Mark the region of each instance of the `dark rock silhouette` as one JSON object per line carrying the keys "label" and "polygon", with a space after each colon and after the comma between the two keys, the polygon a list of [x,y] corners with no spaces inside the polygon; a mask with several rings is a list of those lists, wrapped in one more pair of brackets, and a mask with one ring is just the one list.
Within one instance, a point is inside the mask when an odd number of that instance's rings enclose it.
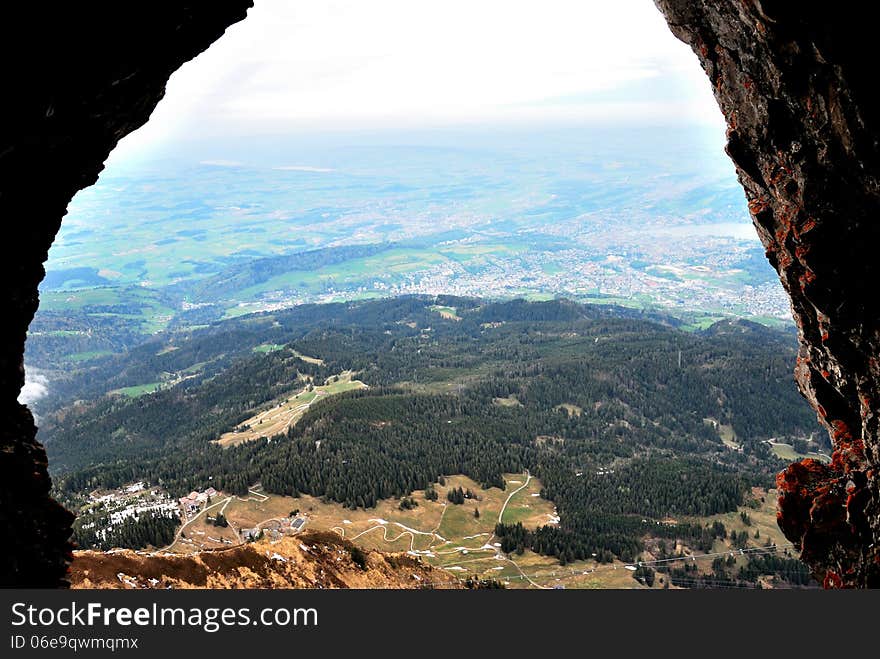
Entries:
{"label": "dark rock silhouette", "polygon": [[794,373],[800,388],[833,438],[833,463],[827,467],[809,459],[793,465],[779,475],[779,523],[786,536],[797,545],[817,579],[828,587],[880,587],[880,520],[878,502],[880,371],[880,302],[874,290],[880,265],[876,255],[880,233],[880,164],[878,96],[875,92],[875,65],[865,51],[873,38],[869,4],[860,3],[837,4],[772,0],[655,0],[676,36],[692,46],[708,76],[728,125],[728,153],[736,166],[758,234],[791,299],[793,315],[799,329],[800,352]]}
{"label": "dark rock silhouette", "polygon": [[73,194],[95,182],[106,158],[121,138],[145,123],[161,97],[170,74],[221,36],[228,25],[244,18],[251,0],[184,0],[166,3],[137,3],[129,2],[13,3],[3,9],[0,48],[4,65],[3,102],[0,106],[0,215],[8,232],[0,248],[0,283],[5,314],[0,329],[0,549],[0,586],[45,587],[64,585],[72,548],[69,540],[73,516],[51,498],[45,451],[35,439],[36,428],[30,411],[16,401],[24,381],[23,351],[27,328],[38,306],[37,288],[44,275],[43,263]]}

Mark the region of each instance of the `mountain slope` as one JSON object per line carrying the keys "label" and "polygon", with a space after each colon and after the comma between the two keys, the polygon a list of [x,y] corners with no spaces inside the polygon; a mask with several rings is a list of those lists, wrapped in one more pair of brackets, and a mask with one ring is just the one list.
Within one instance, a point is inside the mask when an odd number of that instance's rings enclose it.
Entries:
{"label": "mountain slope", "polygon": [[153,554],[128,550],[117,550],[110,552],[76,551],[69,576],[72,588],[126,589],[207,588],[217,589],[270,588],[459,588],[461,584],[448,573],[433,568],[410,556],[375,552],[361,552],[365,560],[363,569],[356,561],[358,550],[350,543],[333,534],[310,532],[272,542],[265,540],[220,551],[208,551],[187,555]]}

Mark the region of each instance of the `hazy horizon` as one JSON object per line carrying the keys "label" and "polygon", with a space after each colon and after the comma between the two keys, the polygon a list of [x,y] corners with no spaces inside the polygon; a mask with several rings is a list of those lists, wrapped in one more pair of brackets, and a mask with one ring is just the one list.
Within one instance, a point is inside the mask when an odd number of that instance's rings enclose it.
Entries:
{"label": "hazy horizon", "polygon": [[537,8],[533,3],[490,0],[476,4],[455,0],[443,4],[442,11],[426,11],[421,4],[396,0],[378,0],[369,4],[346,1],[286,3],[280,0],[257,0],[247,19],[231,27],[217,43],[171,76],[166,94],[147,125],[124,139],[110,158],[110,165],[210,139],[220,143],[244,137],[442,130],[479,126],[529,128],[577,123],[641,125],[704,125],[723,132],[723,120],[695,55],[670,33],[662,16],[648,0],[626,0],[614,3],[549,0]]}
{"label": "hazy horizon", "polygon": [[[175,73],[149,123],[121,141],[95,185],[76,194],[49,254],[33,336],[43,319],[65,317],[77,359],[87,359],[142,336],[190,322],[198,309],[199,322],[302,303],[428,292],[502,297],[559,296],[701,314],[742,315],[776,323],[788,317],[787,301],[751,227],[743,192],[725,152],[723,120],[695,55],[670,33],[664,19],[650,1],[632,0],[613,4],[552,0],[538,8],[526,2],[448,2],[436,13],[403,1],[300,3],[258,0],[245,21],[231,27],[216,44]],[[324,254],[328,263],[284,266],[289,256],[308,251]],[[74,338],[108,331],[104,344]],[[235,291],[218,284],[226,279],[242,283]],[[254,274],[269,263],[272,276]],[[28,390],[39,397],[46,382]]]}

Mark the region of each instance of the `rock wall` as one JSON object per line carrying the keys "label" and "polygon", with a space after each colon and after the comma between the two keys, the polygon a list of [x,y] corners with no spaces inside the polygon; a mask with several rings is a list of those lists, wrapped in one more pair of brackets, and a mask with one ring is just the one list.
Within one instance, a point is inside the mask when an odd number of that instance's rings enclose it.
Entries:
{"label": "rock wall", "polygon": [[45,451],[35,439],[36,428],[29,410],[16,402],[23,383],[23,354],[26,332],[38,305],[37,287],[44,275],[43,263],[73,194],[95,182],[106,158],[121,138],[144,123],[163,95],[166,82],[173,71],[217,40],[228,26],[244,18],[251,0],[184,0],[149,2],[96,1],[51,4],[22,2],[4,6],[0,23],[0,54],[4,63],[3,101],[0,105],[0,213],[5,231],[0,260],[0,288],[4,305],[0,338],[0,586],[56,586],[65,584],[70,552],[71,514],[51,499]]}
{"label": "rock wall", "polygon": [[880,373],[880,299],[874,291],[880,267],[877,252],[880,233],[880,146],[880,116],[875,88],[875,65],[870,46],[874,37],[869,3],[792,2],[785,0],[655,0],[675,35],[692,47],[706,72],[728,125],[728,153],[736,166],[758,234],[791,299],[792,312],[799,329],[800,352],[794,373],[800,388],[833,438],[833,462],[828,467],[810,459],[790,466],[779,475],[779,523],[786,536],[798,546],[817,579],[828,587],[880,587],[880,522],[878,500]]}

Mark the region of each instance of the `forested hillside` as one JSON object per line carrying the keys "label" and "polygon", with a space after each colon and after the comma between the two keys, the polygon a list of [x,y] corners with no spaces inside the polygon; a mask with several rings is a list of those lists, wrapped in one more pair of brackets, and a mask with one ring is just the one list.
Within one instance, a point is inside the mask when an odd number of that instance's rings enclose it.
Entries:
{"label": "forested hillside", "polygon": [[[465,474],[485,485],[504,486],[502,473],[529,470],[544,482],[544,495],[556,504],[562,523],[514,541],[567,561],[594,554],[630,559],[640,551],[643,534],[665,515],[709,515],[737,509],[751,485],[769,485],[781,464],[763,441],[771,438],[808,437],[818,429],[813,415],[796,390],[790,374],[795,355],[794,337],[744,322],[723,322],[702,333],[689,333],[628,311],[574,304],[565,301],[486,303],[470,299],[405,297],[391,300],[300,308],[215,324],[202,330],[165,335],[70,379],[68,397],[91,399],[61,408],[48,417],[43,432],[61,495],[73,503],[86,491],[142,479],[159,484],[176,496],[211,482],[218,490],[240,494],[259,481],[268,493],[320,495],[352,507],[371,507],[381,498],[405,496],[449,474]],[[213,442],[251,415],[306,388],[325,383],[345,371],[354,371],[368,389],[321,398],[286,432],[226,449]],[[163,377],[167,384],[155,392],[133,397],[108,392]],[[721,428],[736,440],[722,441]],[[92,396],[75,395],[76,387]]]}

